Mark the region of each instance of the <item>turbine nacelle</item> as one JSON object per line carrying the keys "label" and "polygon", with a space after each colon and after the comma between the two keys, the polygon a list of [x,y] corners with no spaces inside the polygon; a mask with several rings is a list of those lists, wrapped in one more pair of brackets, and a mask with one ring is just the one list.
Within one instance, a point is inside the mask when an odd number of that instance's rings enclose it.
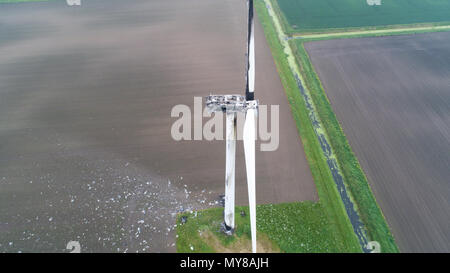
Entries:
{"label": "turbine nacelle", "polygon": [[224,112],[228,113],[233,112],[247,112],[248,109],[256,109],[258,105],[258,102],[254,100],[248,101],[246,100],[245,96],[239,95],[211,95],[206,97],[206,106],[209,112]]}

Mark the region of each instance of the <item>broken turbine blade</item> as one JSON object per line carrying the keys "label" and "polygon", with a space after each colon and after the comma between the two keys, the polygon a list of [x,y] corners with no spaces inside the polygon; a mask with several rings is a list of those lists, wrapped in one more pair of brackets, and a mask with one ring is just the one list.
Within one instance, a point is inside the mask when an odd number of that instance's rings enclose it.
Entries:
{"label": "broken turbine blade", "polygon": [[249,101],[254,100],[254,96],[255,72],[255,52],[254,29],[254,17],[253,4],[253,0],[248,0],[248,25],[247,58],[248,56],[247,65],[247,75],[246,96],[246,100]]}
{"label": "broken turbine blade", "polygon": [[237,116],[236,112],[227,112],[226,115],[226,164],[225,187],[225,197],[224,214],[224,218],[225,228],[232,233],[235,227],[235,164],[236,142],[236,128]]}

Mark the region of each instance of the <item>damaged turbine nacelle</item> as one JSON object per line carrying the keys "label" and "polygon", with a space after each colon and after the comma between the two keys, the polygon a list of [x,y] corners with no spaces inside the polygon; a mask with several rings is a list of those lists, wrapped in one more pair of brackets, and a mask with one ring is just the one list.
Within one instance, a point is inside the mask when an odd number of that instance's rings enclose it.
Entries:
{"label": "damaged turbine nacelle", "polygon": [[245,96],[239,95],[211,95],[206,97],[206,106],[209,112],[222,112],[226,113],[235,112],[245,112],[249,109],[258,109],[258,100],[246,101]]}

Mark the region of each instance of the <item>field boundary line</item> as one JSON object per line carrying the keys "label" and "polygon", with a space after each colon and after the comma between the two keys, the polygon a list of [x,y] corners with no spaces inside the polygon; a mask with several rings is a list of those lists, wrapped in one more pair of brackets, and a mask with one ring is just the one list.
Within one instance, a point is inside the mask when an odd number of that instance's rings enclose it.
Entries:
{"label": "field boundary line", "polygon": [[331,39],[338,38],[349,38],[353,36],[357,37],[362,35],[367,36],[374,36],[411,33],[425,32],[450,31],[450,25],[446,25],[442,26],[417,27],[405,28],[400,28],[386,29],[374,30],[356,31],[342,32],[332,33],[310,34],[304,34],[306,35],[299,34],[295,34],[290,37],[293,39],[313,39],[322,38],[320,39],[327,38]]}

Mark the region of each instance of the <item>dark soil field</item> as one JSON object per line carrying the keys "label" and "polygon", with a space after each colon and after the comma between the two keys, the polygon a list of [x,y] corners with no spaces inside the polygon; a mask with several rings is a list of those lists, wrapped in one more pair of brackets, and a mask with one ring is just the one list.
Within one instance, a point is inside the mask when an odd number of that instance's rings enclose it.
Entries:
{"label": "dark soil field", "polygon": [[[175,252],[175,216],[177,212],[219,206],[217,200],[224,190],[225,141],[174,141],[169,133],[174,120],[170,115],[173,106],[184,103],[193,109],[194,95],[203,97],[212,93],[244,93],[246,37],[246,14],[245,1],[172,0],[130,1],[93,0],[83,2],[81,7],[69,7],[62,1],[9,4],[0,4],[0,252],[64,252],[68,241],[80,241],[82,252]],[[317,194],[289,106],[261,27],[258,21],[256,27],[256,95],[261,104],[280,104],[280,146],[276,152],[257,152],[257,203],[277,203],[317,199]],[[237,204],[247,204],[247,193],[242,145],[238,144],[237,157]]]}
{"label": "dark soil field", "polygon": [[366,38],[312,42],[304,44],[307,50],[322,82],[326,93],[347,137],[365,172],[379,204],[390,226],[401,251],[406,252],[450,252],[450,202],[450,58],[450,32],[415,35],[378,38]]}

